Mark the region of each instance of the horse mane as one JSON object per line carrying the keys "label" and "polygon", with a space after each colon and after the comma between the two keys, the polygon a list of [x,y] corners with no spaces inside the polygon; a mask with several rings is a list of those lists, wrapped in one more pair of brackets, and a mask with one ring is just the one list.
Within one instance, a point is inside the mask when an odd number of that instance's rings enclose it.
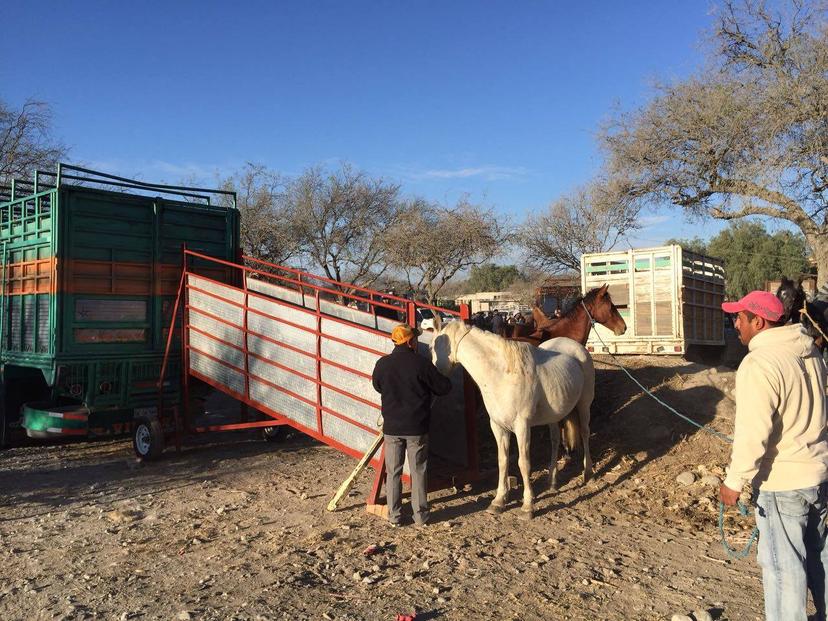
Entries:
{"label": "horse mane", "polygon": [[531,376],[535,363],[531,345],[525,342],[508,339],[473,326],[467,326],[461,321],[454,321],[447,325],[444,331],[450,333],[454,346],[465,333],[460,331],[460,326],[467,328],[469,332],[473,332],[475,337],[487,344],[491,348],[495,349],[506,364],[506,373],[510,374],[515,373],[521,376]]}
{"label": "horse mane", "polygon": [[584,295],[577,298],[566,313],[564,313],[562,317],[571,318],[579,311],[579,307],[582,303],[587,304],[593,303],[597,297],[600,287],[588,291],[585,295]]}

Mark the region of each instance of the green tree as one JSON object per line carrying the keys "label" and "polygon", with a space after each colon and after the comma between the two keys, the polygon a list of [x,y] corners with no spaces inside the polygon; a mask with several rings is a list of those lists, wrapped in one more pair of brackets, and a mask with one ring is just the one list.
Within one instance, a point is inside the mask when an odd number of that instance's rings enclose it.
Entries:
{"label": "green tree", "polygon": [[796,278],[807,270],[806,247],[804,236],[788,231],[780,231],[772,235],[768,233],[763,224],[757,221],[734,221],[725,229],[711,239],[707,246],[708,255],[723,259],[725,268],[726,284],[726,295],[733,300],[755,289],[764,289],[766,281],[785,276]]}
{"label": "green tree", "polygon": [[697,236],[692,238],[671,238],[665,241],[663,245],[672,245],[676,244],[681,246],[685,250],[698,254],[707,255],[709,254],[707,242],[699,237]]}
{"label": "green tree", "polygon": [[485,291],[504,291],[511,285],[516,282],[526,280],[525,275],[521,273],[515,265],[507,265],[503,266],[492,263],[488,263],[478,266],[471,266],[470,275],[466,285],[467,292],[473,293]]}

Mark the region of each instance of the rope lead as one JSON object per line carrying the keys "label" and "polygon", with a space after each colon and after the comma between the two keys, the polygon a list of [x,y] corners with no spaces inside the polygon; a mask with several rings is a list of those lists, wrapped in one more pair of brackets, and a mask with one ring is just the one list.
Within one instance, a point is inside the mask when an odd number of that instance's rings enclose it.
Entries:
{"label": "rope lead", "polygon": [[[669,411],[690,424],[716,437],[729,444],[733,444],[733,439],[726,435],[699,423],[682,414],[666,403],[644,386],[620,363],[615,355],[609,351],[609,347],[603,340],[599,332],[595,329],[595,334],[617,366],[645,393]],[[740,551],[735,550],[728,544],[724,530],[724,517],[725,505],[720,500],[718,524],[722,545],[730,558],[739,559],[746,557],[759,534],[758,526],[754,527],[749,540],[744,549]],[[738,501],[737,506],[741,515],[746,516],[750,513],[743,503]],[[594,329],[596,323],[582,299],[581,303]]]}

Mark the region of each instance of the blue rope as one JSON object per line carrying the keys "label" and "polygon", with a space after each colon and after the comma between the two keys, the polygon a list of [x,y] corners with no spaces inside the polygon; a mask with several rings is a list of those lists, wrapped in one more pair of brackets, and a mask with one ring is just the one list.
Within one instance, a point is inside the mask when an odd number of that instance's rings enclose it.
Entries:
{"label": "blue rope", "polygon": [[[731,558],[738,559],[744,558],[749,555],[751,547],[758,537],[759,531],[758,527],[754,527],[746,546],[740,551],[736,550],[729,545],[724,530],[724,519],[725,505],[720,500],[719,507],[718,527],[721,537],[721,541],[724,549]],[[749,510],[741,501],[737,501],[737,507],[741,515],[745,517],[749,515]]]}
{"label": "blue rope", "polygon": [[[636,379],[618,360],[601,337],[600,333],[595,329],[595,334],[612,359],[616,361],[615,365],[619,368],[638,386],[649,396],[668,410],[690,424],[716,437],[729,444],[733,444],[733,438],[701,424],[684,415],[658,397]],[[722,545],[730,558],[739,559],[746,557],[759,534],[758,526],[754,527],[749,540],[744,549],[740,551],[735,550],[728,544],[724,530],[724,519],[725,505],[720,500],[718,523]],[[737,507],[742,516],[749,516],[749,511],[741,501],[737,501]],[[593,328],[595,328],[595,321],[582,301],[585,310]]]}

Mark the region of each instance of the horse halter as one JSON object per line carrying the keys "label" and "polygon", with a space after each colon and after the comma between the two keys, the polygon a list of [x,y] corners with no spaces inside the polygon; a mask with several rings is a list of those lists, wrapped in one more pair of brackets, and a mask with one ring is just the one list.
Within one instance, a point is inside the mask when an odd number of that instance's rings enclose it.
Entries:
{"label": "horse halter", "polygon": [[470,326],[469,329],[458,339],[457,343],[454,348],[454,356],[455,360],[456,360],[459,349],[460,344],[465,337],[473,330]]}
{"label": "horse halter", "polygon": [[583,307],[586,313],[592,327],[594,327],[596,323],[595,319],[592,316],[590,312],[586,306],[583,299],[581,299],[581,304]]}

